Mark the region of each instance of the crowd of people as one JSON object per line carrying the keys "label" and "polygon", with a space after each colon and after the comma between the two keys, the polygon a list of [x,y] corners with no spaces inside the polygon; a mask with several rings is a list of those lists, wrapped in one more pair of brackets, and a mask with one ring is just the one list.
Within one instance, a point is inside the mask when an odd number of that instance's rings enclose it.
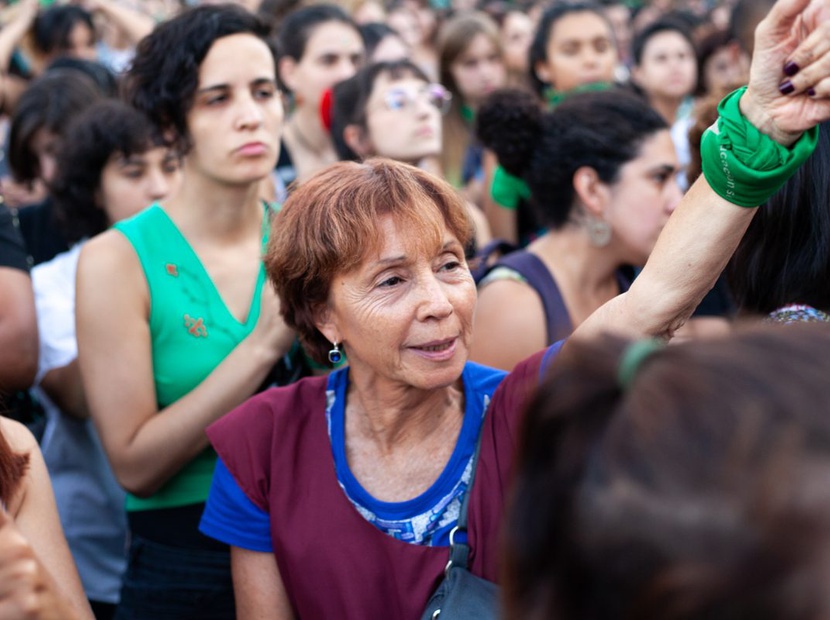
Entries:
{"label": "crowd of people", "polygon": [[461,570],[499,594],[483,603],[493,619],[817,618],[826,616],[824,531],[830,512],[826,485],[829,385],[824,350],[830,339],[830,263],[830,0],[452,0],[248,1],[233,4],[155,0],[18,1],[0,10],[0,186],[0,619],[419,618]]}

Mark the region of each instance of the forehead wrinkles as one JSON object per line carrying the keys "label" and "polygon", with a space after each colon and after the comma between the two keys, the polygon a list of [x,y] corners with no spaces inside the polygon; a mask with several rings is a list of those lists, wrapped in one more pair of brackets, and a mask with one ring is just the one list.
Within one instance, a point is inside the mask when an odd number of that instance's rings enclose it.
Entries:
{"label": "forehead wrinkles", "polygon": [[[443,221],[443,217],[435,205],[428,204],[398,213],[381,214],[377,220],[366,245],[366,250],[360,258],[359,265],[390,257],[385,254],[404,255],[408,263],[423,257],[434,257],[441,251],[447,229]],[[388,235],[393,229],[396,233],[397,240],[403,244],[399,247],[387,249]]]}

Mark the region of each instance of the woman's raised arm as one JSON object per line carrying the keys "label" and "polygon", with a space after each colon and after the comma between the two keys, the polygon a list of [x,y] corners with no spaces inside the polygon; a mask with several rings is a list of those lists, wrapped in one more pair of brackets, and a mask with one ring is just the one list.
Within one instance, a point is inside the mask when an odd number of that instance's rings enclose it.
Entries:
{"label": "woman's raised arm", "polygon": [[[746,182],[747,172],[759,159],[753,154],[745,162],[736,151],[753,149],[752,139],[737,133],[725,135],[725,130],[744,125],[750,134],[757,128],[759,149],[775,150],[777,144],[802,154],[790,159],[803,161],[812,149],[803,144],[795,145],[804,133],[830,117],[830,50],[825,43],[830,35],[830,0],[779,0],[757,28],[755,50],[748,88],[739,97],[740,115],[734,105],[728,125],[720,121],[704,139],[717,140],[718,147],[704,154],[709,166],[689,191],[666,225],[645,267],[628,292],[603,305],[577,329],[572,337],[583,338],[610,331],[634,337],[651,336],[670,337],[689,317],[705,294],[710,290],[736,248],[755,212],[753,208],[765,201],[758,188],[768,187],[770,196],[778,187],[769,179],[784,170],[794,171],[795,167],[782,161],[778,169],[768,164],[757,170],[757,181]],[[734,175],[729,166],[743,168],[744,175]]]}

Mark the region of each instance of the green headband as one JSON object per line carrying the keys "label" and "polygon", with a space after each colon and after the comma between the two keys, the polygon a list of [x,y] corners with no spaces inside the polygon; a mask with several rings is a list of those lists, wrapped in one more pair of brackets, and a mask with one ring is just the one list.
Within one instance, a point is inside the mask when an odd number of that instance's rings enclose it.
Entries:
{"label": "green headband", "polygon": [[657,351],[662,349],[666,346],[661,340],[655,339],[644,339],[631,342],[624,351],[620,359],[617,376],[619,387],[625,391],[629,390],[640,368],[644,361]]}

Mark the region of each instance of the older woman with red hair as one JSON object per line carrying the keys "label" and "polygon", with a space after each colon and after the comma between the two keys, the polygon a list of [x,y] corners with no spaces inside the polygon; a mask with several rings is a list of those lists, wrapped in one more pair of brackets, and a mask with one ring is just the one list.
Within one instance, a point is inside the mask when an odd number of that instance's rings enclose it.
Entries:
{"label": "older woman with red hair", "polygon": [[[386,160],[332,165],[296,189],[274,220],[265,264],[280,299],[281,313],[316,361],[336,363],[346,354],[349,364],[326,377],[314,377],[260,394],[208,427],[208,437],[220,457],[201,526],[203,532],[230,545],[238,618],[419,618],[441,579],[466,514],[466,560],[472,575],[495,582],[498,574],[498,539],[523,401],[559,345],[522,363],[511,375],[468,362],[477,291],[464,258],[464,246],[472,234],[463,200],[449,184],[413,167]],[[752,218],[753,210],[759,184],[748,181],[762,171],[780,181],[802,162],[815,144],[814,124],[830,115],[830,102],[822,82],[830,70],[811,58],[820,38],[791,38],[790,33],[797,20],[810,30],[817,27],[805,0],[781,0],[760,29],[751,86],[726,101],[719,130],[708,137],[706,177],[696,183],[666,225],[644,271],[627,292],[609,301],[583,323],[573,337],[586,338],[607,330],[634,335],[669,336],[683,323],[718,276]],[[762,147],[782,155],[760,164],[740,153],[717,154],[726,137],[735,148],[747,141],[743,131],[754,136]],[[788,61],[800,64],[800,73],[779,90]]]}

